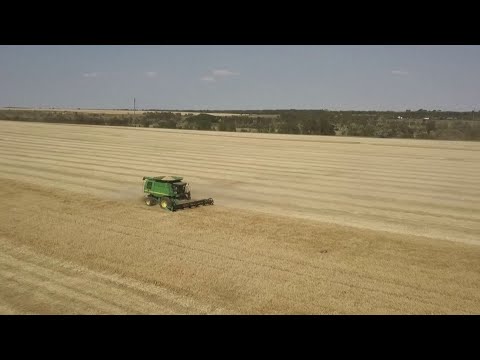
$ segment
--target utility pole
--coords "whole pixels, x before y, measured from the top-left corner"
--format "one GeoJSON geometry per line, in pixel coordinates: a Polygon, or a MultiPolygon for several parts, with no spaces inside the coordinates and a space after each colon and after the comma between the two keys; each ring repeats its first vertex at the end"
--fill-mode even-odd
{"type": "Polygon", "coordinates": [[[134,114],[135,116],[136,106],[136,100],[134,96],[134,114]]]}

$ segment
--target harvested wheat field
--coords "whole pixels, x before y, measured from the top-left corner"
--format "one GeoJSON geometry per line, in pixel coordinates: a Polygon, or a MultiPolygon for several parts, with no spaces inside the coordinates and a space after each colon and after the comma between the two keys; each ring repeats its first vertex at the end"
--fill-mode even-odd
{"type": "Polygon", "coordinates": [[[480,310],[480,143],[460,142],[229,133],[31,123],[0,121],[0,314],[138,314],[479,314],[480,310]],[[191,185],[194,198],[213,197],[216,205],[169,213],[158,207],[146,207],[142,200],[142,177],[146,175],[182,175],[191,185]]]}

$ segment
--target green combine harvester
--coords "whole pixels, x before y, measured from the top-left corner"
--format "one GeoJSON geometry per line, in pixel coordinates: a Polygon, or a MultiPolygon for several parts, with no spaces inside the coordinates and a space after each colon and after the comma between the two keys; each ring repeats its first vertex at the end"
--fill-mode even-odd
{"type": "Polygon", "coordinates": [[[199,200],[192,200],[189,185],[188,183],[182,182],[183,178],[175,176],[157,176],[155,177],[143,177],[144,185],[145,201],[146,205],[151,206],[156,205],[158,202],[162,208],[167,210],[174,211],[181,209],[196,207],[203,205],[213,205],[214,203],[213,199],[211,198],[199,200]]]}

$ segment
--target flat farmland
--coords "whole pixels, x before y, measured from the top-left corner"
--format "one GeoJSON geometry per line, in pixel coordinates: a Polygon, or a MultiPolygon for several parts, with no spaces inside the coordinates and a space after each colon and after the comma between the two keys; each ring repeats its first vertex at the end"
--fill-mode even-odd
{"type": "Polygon", "coordinates": [[[21,111],[33,111],[62,112],[66,113],[71,112],[89,114],[97,114],[120,115],[126,115],[141,114],[153,112],[171,112],[183,115],[193,115],[206,114],[225,117],[236,116],[263,117],[268,118],[275,117],[278,115],[264,114],[250,114],[252,113],[245,114],[241,113],[209,112],[197,112],[193,111],[189,112],[184,111],[156,110],[136,110],[135,112],[132,110],[104,109],[86,109],[52,108],[0,108],[0,110],[21,111]]]}
{"type": "Polygon", "coordinates": [[[211,313],[480,313],[480,143],[462,142],[231,133],[33,123],[0,121],[0,248],[0,313],[211,313]],[[168,213],[157,207],[146,207],[142,201],[142,179],[144,175],[181,175],[191,184],[193,198],[214,197],[216,206],[168,213]]]}

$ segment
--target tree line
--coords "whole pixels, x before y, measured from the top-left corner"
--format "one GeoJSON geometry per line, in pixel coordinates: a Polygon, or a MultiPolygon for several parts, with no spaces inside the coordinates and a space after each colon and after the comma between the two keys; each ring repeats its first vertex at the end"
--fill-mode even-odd
{"type": "Polygon", "coordinates": [[[388,138],[409,138],[432,139],[465,140],[480,140],[480,114],[460,112],[429,111],[421,109],[416,111],[394,112],[368,111],[291,110],[282,110],[242,111],[242,115],[226,116],[203,113],[196,115],[186,113],[153,111],[135,115],[131,114],[114,115],[110,114],[73,112],[38,111],[32,110],[0,110],[0,119],[5,120],[99,125],[114,126],[128,126],[179,129],[243,132],[343,136],[354,136],[388,138]],[[268,117],[264,115],[273,115],[268,117]]]}

